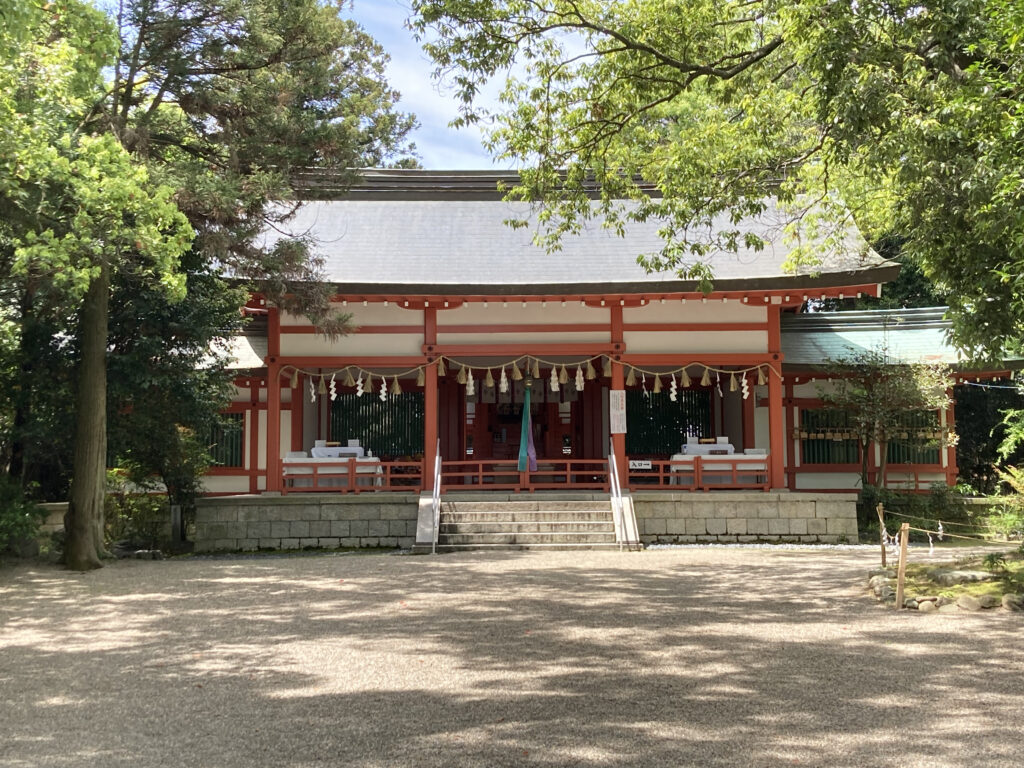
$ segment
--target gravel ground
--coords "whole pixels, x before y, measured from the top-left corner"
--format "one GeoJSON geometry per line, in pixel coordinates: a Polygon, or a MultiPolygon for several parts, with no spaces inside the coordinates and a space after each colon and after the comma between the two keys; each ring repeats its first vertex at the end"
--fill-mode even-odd
{"type": "Polygon", "coordinates": [[[1021,614],[919,614],[887,610],[866,595],[866,570],[878,562],[876,549],[814,551],[694,548],[627,553],[605,552],[502,553],[413,556],[374,555],[118,562],[92,574],[72,574],[39,563],[0,567],[0,766],[276,766],[595,766],[871,766],[986,767],[1024,765],[1024,638],[1021,614]]]}

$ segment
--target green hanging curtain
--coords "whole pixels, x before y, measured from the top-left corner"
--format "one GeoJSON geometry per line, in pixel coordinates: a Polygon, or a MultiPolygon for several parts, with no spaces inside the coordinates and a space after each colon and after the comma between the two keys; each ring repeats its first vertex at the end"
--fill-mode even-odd
{"type": "Polygon", "coordinates": [[[525,391],[521,426],[520,445],[518,460],[518,471],[536,471],[536,451],[533,444],[532,431],[531,404],[531,388],[526,386],[525,391]]]}

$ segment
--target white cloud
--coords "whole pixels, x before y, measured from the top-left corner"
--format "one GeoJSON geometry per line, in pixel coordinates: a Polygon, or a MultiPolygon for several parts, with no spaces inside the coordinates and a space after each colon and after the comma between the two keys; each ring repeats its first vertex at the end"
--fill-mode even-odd
{"type": "MultiPolygon", "coordinates": [[[[378,40],[391,57],[387,70],[388,83],[401,93],[399,108],[415,114],[420,124],[411,137],[416,144],[424,166],[433,169],[490,169],[496,167],[510,167],[507,163],[495,163],[482,145],[480,127],[473,126],[457,130],[449,127],[449,123],[458,116],[458,103],[450,89],[435,82],[432,76],[434,66],[404,24],[412,11],[400,0],[356,0],[352,9],[348,14],[378,40]]],[[[483,98],[496,105],[498,87],[494,86],[483,98]]]]}

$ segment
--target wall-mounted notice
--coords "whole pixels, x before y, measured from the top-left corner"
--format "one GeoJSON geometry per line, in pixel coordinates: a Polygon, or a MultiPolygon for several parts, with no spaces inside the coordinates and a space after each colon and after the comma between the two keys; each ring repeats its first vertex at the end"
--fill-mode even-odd
{"type": "Polygon", "coordinates": [[[610,425],[610,434],[623,434],[627,432],[626,423],[626,394],[625,390],[610,390],[609,395],[610,425]]]}

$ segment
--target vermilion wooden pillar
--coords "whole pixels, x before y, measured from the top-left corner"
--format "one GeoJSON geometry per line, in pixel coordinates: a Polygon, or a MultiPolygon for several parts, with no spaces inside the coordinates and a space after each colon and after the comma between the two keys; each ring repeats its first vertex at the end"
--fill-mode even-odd
{"type": "Polygon", "coordinates": [[[291,388],[291,403],[290,407],[291,417],[291,451],[301,451],[303,448],[303,402],[302,398],[303,386],[305,377],[299,375],[296,387],[291,388]]]}
{"type": "Polygon", "coordinates": [[[280,364],[275,361],[268,364],[267,391],[267,435],[266,444],[267,458],[266,462],[267,470],[267,491],[281,491],[280,435],[281,417],[281,402],[280,364]]]}
{"type": "Polygon", "coordinates": [[[438,428],[438,380],[437,367],[436,363],[427,367],[424,383],[424,435],[423,486],[425,490],[434,490],[434,469],[437,452],[438,428]]]}
{"type": "Polygon", "coordinates": [[[771,370],[768,383],[770,450],[771,460],[771,489],[782,489],[786,488],[785,469],[785,425],[783,395],[783,388],[781,379],[782,371],[781,336],[780,324],[781,306],[769,306],[768,311],[768,321],[769,353],[775,357],[775,362],[770,363],[771,370]]]}
{"type": "MultiPolygon", "coordinates": [[[[439,401],[437,363],[426,366],[424,383],[424,440],[423,463],[423,490],[434,490],[434,469],[437,453],[439,417],[439,401]]],[[[437,309],[428,306],[424,311],[424,345],[433,345],[437,344],[437,309]]]]}
{"type": "MultiPolygon", "coordinates": [[[[628,485],[628,465],[625,446],[625,434],[611,434],[613,448],[619,476],[620,486],[625,490],[628,485]]],[[[625,377],[622,363],[613,361],[612,366],[611,390],[625,390],[625,377]]],[[[610,418],[609,414],[605,414],[604,418],[610,418]]]]}
{"type": "Polygon", "coordinates": [[[281,388],[280,379],[281,367],[279,360],[281,350],[280,317],[278,307],[268,307],[268,330],[267,383],[267,423],[266,456],[267,480],[266,487],[268,491],[281,491],[280,437],[281,425],[281,388]]]}

